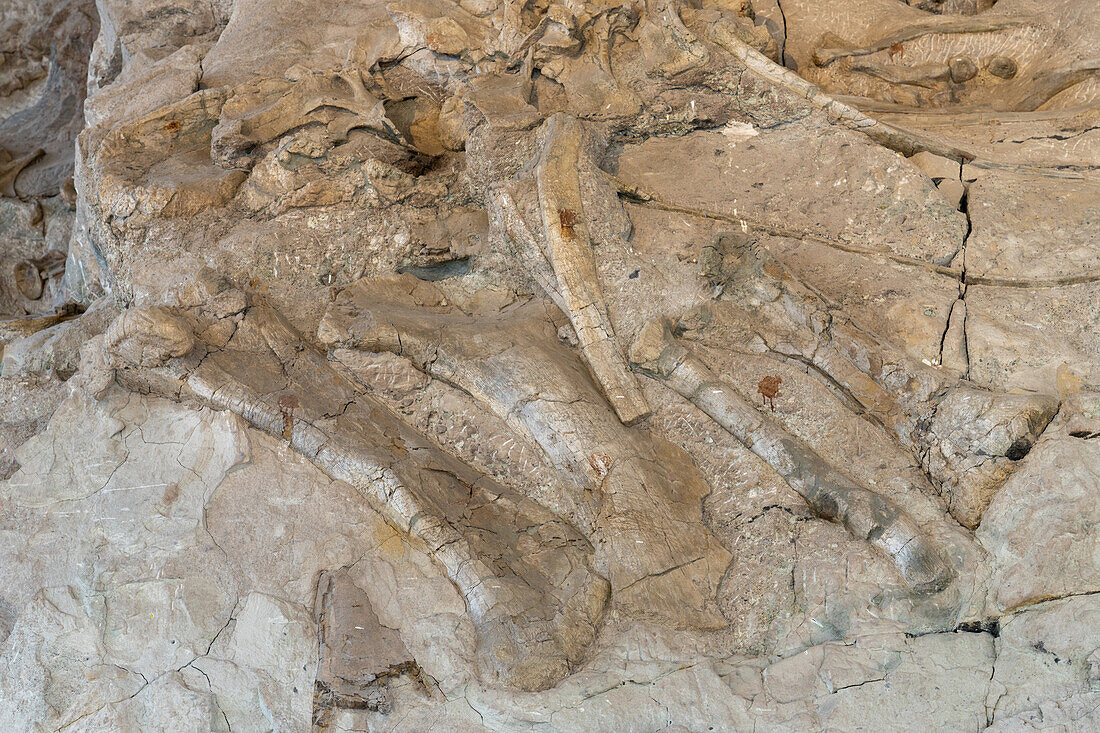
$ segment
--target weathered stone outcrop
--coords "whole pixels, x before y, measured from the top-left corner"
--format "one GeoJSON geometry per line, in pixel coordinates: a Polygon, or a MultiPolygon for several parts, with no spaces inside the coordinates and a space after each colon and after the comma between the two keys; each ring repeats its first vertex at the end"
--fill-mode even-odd
{"type": "Polygon", "coordinates": [[[553,731],[1094,730],[1100,691],[1096,596],[1100,591],[1100,370],[1096,168],[1100,165],[1099,16],[1085,0],[849,0],[627,0],[559,3],[476,0],[8,0],[0,5],[0,731],[553,731]]]}

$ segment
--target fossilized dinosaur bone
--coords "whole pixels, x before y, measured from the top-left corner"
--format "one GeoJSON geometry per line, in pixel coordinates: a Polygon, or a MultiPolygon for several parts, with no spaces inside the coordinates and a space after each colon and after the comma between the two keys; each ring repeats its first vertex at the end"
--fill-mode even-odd
{"type": "MultiPolygon", "coordinates": [[[[678,51],[675,58],[660,65],[659,72],[670,78],[691,69],[706,65],[709,60],[709,53],[706,48],[684,24],[679,12],[679,3],[674,0],[666,0],[660,4],[659,15],[666,35],[678,51]]],[[[658,13],[652,13],[656,17],[658,13]]]]}
{"type": "MultiPolygon", "coordinates": [[[[558,113],[545,122],[545,142],[535,172],[538,186],[540,210],[548,249],[548,259],[556,276],[558,293],[575,330],[582,353],[609,401],[624,424],[631,425],[647,417],[650,411],[634,375],[630,372],[620,351],[602,294],[580,189],[579,173],[583,132],[580,121],[558,113]]],[[[514,242],[517,247],[530,247],[522,236],[514,242]]]]}
{"type": "Polygon", "coordinates": [[[736,232],[720,232],[702,247],[700,258],[701,273],[714,285],[720,297],[756,311],[773,321],[779,329],[758,334],[770,353],[811,367],[835,380],[830,385],[848,390],[853,398],[864,407],[871,419],[881,425],[903,444],[914,445],[917,440],[917,424],[930,415],[932,398],[946,385],[936,370],[915,363],[894,347],[857,327],[850,319],[818,292],[798,279],[784,266],[769,255],[752,237],[736,232]]]}
{"type": "Polygon", "coordinates": [[[866,46],[854,48],[820,48],[814,51],[813,56],[814,63],[819,66],[826,66],[840,58],[869,55],[874,53],[923,36],[937,34],[967,34],[992,32],[1026,26],[1026,21],[1015,19],[1001,19],[970,17],[941,17],[931,21],[907,26],[866,46]]]}
{"type": "Polygon", "coordinates": [[[498,315],[471,317],[446,304],[440,292],[407,278],[363,281],[342,292],[323,318],[318,335],[322,342],[370,351],[391,351],[406,357],[423,370],[474,395],[515,430],[530,435],[555,467],[590,488],[588,515],[577,520],[593,534],[618,606],[629,615],[680,627],[719,628],[727,625],[712,601],[730,558],[702,522],[701,499],[710,491],[689,457],[678,448],[639,429],[625,428],[608,406],[575,353],[560,342],[547,305],[535,301],[498,315]]]}
{"type": "Polygon", "coordinates": [[[7,319],[0,319],[0,347],[9,342],[35,334],[77,316],[79,314],[59,312],[54,314],[31,316],[24,316],[7,319]]]}
{"type": "Polygon", "coordinates": [[[966,526],[974,528],[990,498],[1011,471],[1014,460],[1027,451],[1057,410],[1058,401],[1040,394],[1018,395],[993,393],[960,383],[956,377],[919,363],[891,345],[857,326],[824,296],[800,280],[750,238],[736,233],[720,233],[703,247],[699,261],[705,276],[723,289],[722,296],[772,320],[779,330],[756,333],[771,354],[802,365],[815,372],[844,399],[853,402],[918,458],[926,472],[950,503],[953,516],[966,526]]]}
{"type": "Polygon", "coordinates": [[[0,195],[13,198],[19,196],[15,185],[18,177],[25,168],[33,163],[46,152],[42,149],[38,149],[24,156],[14,159],[8,151],[0,149],[0,195]]]}
{"type": "Polygon", "coordinates": [[[945,63],[935,63],[916,66],[908,66],[896,64],[885,64],[867,60],[857,62],[853,61],[851,71],[867,74],[893,84],[911,85],[929,88],[934,88],[936,82],[942,82],[950,78],[950,66],[945,63]]]}
{"type": "Polygon", "coordinates": [[[291,130],[313,122],[326,123],[336,139],[343,139],[353,127],[369,128],[394,140],[403,142],[399,130],[387,119],[382,101],[366,89],[356,69],[344,69],[333,71],[308,73],[298,80],[263,79],[235,88],[222,107],[219,121],[212,133],[212,156],[222,167],[247,169],[254,162],[248,153],[255,146],[276,139],[291,130]]]}
{"type": "Polygon", "coordinates": [[[817,86],[803,79],[793,72],[777,64],[741,40],[723,25],[717,24],[710,31],[710,39],[742,62],[746,67],[766,80],[791,92],[824,111],[832,122],[846,128],[861,132],[877,143],[908,156],[924,151],[958,160],[973,160],[977,155],[948,144],[934,137],[899,128],[872,118],[852,106],[843,103],[825,93],[817,86]]]}
{"type": "Polygon", "coordinates": [[[93,128],[86,130],[78,140],[91,164],[88,198],[97,208],[134,221],[149,217],[188,217],[204,210],[221,206],[231,200],[247,175],[245,171],[223,169],[212,163],[210,153],[211,133],[225,100],[226,89],[197,91],[184,99],[162,107],[136,120],[120,123],[108,132],[93,128]]]}
{"type": "Polygon", "coordinates": [[[1054,69],[1045,69],[1033,75],[1025,91],[1013,101],[1012,109],[1020,111],[1031,111],[1036,110],[1060,92],[1076,84],[1100,73],[1100,58],[1092,58],[1054,69]]]}
{"type": "Polygon", "coordinates": [[[132,366],[145,367],[163,366],[170,358],[184,356],[194,348],[194,339],[189,327],[163,307],[148,306],[129,309],[123,312],[107,329],[105,336],[105,348],[124,363],[132,366]]]}
{"type": "MultiPolygon", "coordinates": [[[[608,595],[608,582],[590,569],[591,546],[573,527],[534,502],[489,479],[439,449],[334,370],[322,355],[303,342],[286,322],[269,307],[253,306],[244,315],[231,339],[219,349],[200,341],[182,359],[160,354],[166,367],[136,367],[128,355],[116,354],[119,380],[130,387],[233,411],[257,427],[283,439],[334,478],[352,484],[392,525],[421,541],[461,593],[479,636],[479,649],[485,668],[502,683],[532,691],[552,686],[580,661],[594,638],[608,595]]],[[[144,345],[163,343],[165,335],[189,331],[185,320],[159,308],[154,317],[129,317],[120,328],[132,343],[131,353],[151,353],[144,345]]]]}
{"type": "Polygon", "coordinates": [[[818,516],[841,523],[856,537],[867,541],[891,558],[906,584],[916,592],[927,593],[942,590],[955,577],[945,555],[911,518],[889,500],[861,486],[830,465],[801,440],[789,433],[771,417],[758,411],[729,385],[717,379],[703,363],[675,340],[665,324],[659,321],[651,321],[643,327],[631,348],[630,359],[636,369],[659,380],[693,403],[777,471],[795,491],[802,495],[818,516]]]}

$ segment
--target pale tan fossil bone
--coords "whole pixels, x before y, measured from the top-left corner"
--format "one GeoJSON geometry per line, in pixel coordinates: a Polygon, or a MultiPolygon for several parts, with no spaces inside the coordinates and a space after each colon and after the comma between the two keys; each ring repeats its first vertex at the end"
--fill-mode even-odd
{"type": "Polygon", "coordinates": [[[215,126],[227,93],[225,89],[200,90],[182,100],[162,107],[136,120],[120,123],[97,141],[101,133],[91,128],[80,135],[78,143],[90,163],[89,179],[96,183],[89,186],[88,198],[95,207],[120,220],[147,220],[154,217],[175,218],[189,217],[224,205],[231,200],[248,174],[243,170],[219,168],[211,159],[211,129],[215,126]]]}
{"type": "MultiPolygon", "coordinates": [[[[173,359],[163,368],[138,367],[132,359],[116,372],[123,385],[234,412],[256,427],[281,438],[331,476],[354,486],[391,525],[422,543],[462,595],[479,637],[479,655],[485,675],[506,685],[537,691],[554,685],[582,660],[596,634],[608,596],[608,582],[590,569],[591,546],[577,530],[540,505],[489,478],[442,451],[394,415],[384,405],[335,371],[322,354],[306,344],[278,313],[263,305],[250,306],[227,344],[200,344],[183,358],[173,359]]],[[[150,319],[130,317],[126,333],[150,319]]]]}
{"type": "Polygon", "coordinates": [[[1011,108],[1020,111],[1031,111],[1036,110],[1060,92],[1080,82],[1100,74],[1100,56],[1053,69],[1044,69],[1033,75],[1024,92],[1011,102],[1011,108]]]}
{"type": "Polygon", "coordinates": [[[193,334],[187,323],[173,314],[168,309],[158,306],[133,307],[125,311],[108,327],[105,336],[105,349],[122,363],[131,366],[151,367],[164,365],[169,359],[187,354],[195,345],[193,334]]]}
{"type": "Polygon", "coordinates": [[[44,256],[29,260],[22,260],[13,267],[13,275],[17,288],[23,296],[30,300],[36,300],[42,297],[46,282],[64,274],[66,254],[58,250],[50,250],[44,256]]]}
{"type": "Polygon", "coordinates": [[[0,195],[14,198],[19,196],[16,187],[16,181],[21,172],[46,153],[43,149],[38,149],[24,156],[15,159],[8,151],[0,149],[0,195]]]}
{"type": "Polygon", "coordinates": [[[75,317],[78,314],[58,313],[48,315],[34,316],[25,316],[0,320],[0,345],[32,335],[75,317]]]}
{"type": "Polygon", "coordinates": [[[539,195],[539,203],[550,263],[556,276],[558,289],[586,360],[607,398],[624,424],[631,425],[647,417],[650,411],[636,379],[627,367],[616,338],[602,294],[580,189],[579,171],[581,160],[583,130],[580,122],[563,114],[556,114],[545,123],[545,143],[535,170],[539,195]]]}
{"type": "Polygon", "coordinates": [[[213,159],[222,167],[248,169],[254,161],[249,153],[253,147],[273,140],[294,129],[313,122],[326,124],[335,139],[345,139],[350,128],[359,127],[368,128],[397,142],[405,143],[397,128],[387,118],[382,100],[367,90],[357,69],[349,68],[325,72],[307,72],[297,79],[259,79],[235,88],[222,106],[218,123],[211,134],[211,146],[213,159]]]}
{"type": "Polygon", "coordinates": [[[342,292],[321,321],[318,338],[329,345],[368,351],[391,351],[405,357],[431,375],[473,395],[515,431],[528,435],[559,471],[586,486],[588,514],[577,521],[590,532],[606,567],[616,605],[627,615],[681,628],[718,629],[726,625],[713,600],[730,558],[702,521],[701,500],[710,489],[685,452],[644,430],[622,426],[575,352],[559,341],[553,311],[541,302],[530,302],[501,313],[472,317],[447,304],[430,285],[405,278],[362,281],[342,292]]]}
{"type": "Polygon", "coordinates": [[[908,66],[896,64],[885,64],[869,60],[853,61],[850,68],[852,72],[864,73],[894,84],[912,85],[930,88],[934,87],[936,82],[943,82],[949,78],[951,69],[947,64],[940,63],[915,66],[908,66]]]}
{"type": "Polygon", "coordinates": [[[915,24],[902,28],[887,36],[865,46],[852,48],[819,48],[814,51],[813,56],[814,63],[819,66],[826,66],[841,58],[869,55],[911,40],[929,35],[966,34],[985,33],[1022,27],[1028,24],[1026,20],[1003,18],[945,17],[915,24]]]}
{"type": "Polygon", "coordinates": [[[661,64],[659,70],[662,75],[670,78],[689,70],[705,66],[708,62],[710,56],[708,50],[684,24],[679,12],[679,2],[675,0],[662,0],[659,13],[650,13],[660,18],[664,31],[678,51],[676,57],[661,64]]]}
{"type": "Polygon", "coordinates": [[[953,517],[973,529],[991,498],[1009,474],[1020,454],[1026,453],[1058,409],[1058,400],[1042,394],[1016,395],[988,392],[959,382],[958,374],[924,365],[891,344],[861,328],[820,293],[802,281],[748,237],[738,232],[717,234],[704,248],[700,260],[704,275],[721,288],[720,295],[771,321],[777,330],[756,333],[771,355],[798,364],[815,374],[840,397],[883,428],[912,453],[947,500],[953,517]]]}
{"type": "Polygon", "coordinates": [[[568,313],[568,305],[559,292],[555,276],[546,254],[523,218],[509,192],[504,187],[496,187],[489,192],[489,211],[495,226],[506,235],[503,239],[512,255],[521,263],[524,269],[563,313],[568,313]]]}
{"type": "Polygon", "coordinates": [[[944,589],[955,575],[940,548],[909,516],[891,501],[861,486],[825,461],[800,439],[786,431],[777,421],[754,407],[730,385],[716,378],[705,364],[674,339],[666,324],[655,319],[643,326],[631,348],[630,359],[636,369],[657,379],[694,404],[776,470],[820,517],[843,524],[855,537],[865,540],[890,557],[905,583],[917,593],[930,593],[944,589]]]}
{"type": "Polygon", "coordinates": [[[962,161],[973,160],[977,155],[945,142],[937,137],[904,129],[879,121],[823,92],[819,87],[803,79],[792,71],[777,64],[744,42],[724,26],[719,24],[710,29],[710,39],[743,63],[746,67],[766,80],[789,91],[822,110],[834,124],[861,132],[877,143],[908,156],[924,151],[962,161]]]}

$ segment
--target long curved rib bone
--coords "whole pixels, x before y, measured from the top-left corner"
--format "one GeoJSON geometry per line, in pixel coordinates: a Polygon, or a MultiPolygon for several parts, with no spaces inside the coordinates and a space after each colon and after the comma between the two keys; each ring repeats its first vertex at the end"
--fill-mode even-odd
{"type": "Polygon", "coordinates": [[[579,173],[583,131],[579,121],[560,113],[551,117],[545,124],[546,137],[541,159],[536,168],[541,214],[548,247],[549,260],[556,275],[560,296],[565,305],[587,363],[622,422],[630,426],[651,414],[636,379],[627,367],[616,340],[601,290],[581,196],[579,173]]]}
{"type": "Polygon", "coordinates": [[[324,356],[303,342],[287,323],[270,308],[252,306],[225,348],[213,349],[205,343],[159,370],[132,368],[119,370],[120,381],[176,399],[192,399],[218,409],[229,409],[257,427],[281,438],[335,479],[352,484],[393,526],[420,540],[461,593],[479,636],[482,664],[499,682],[522,689],[539,690],[552,686],[580,662],[594,638],[608,597],[608,582],[590,569],[592,547],[577,530],[537,503],[506,488],[444,452],[400,420],[382,404],[335,371],[324,356]]]}
{"type": "Polygon", "coordinates": [[[1029,449],[1058,409],[1058,400],[1042,394],[1008,394],[985,391],[957,380],[956,376],[922,364],[889,343],[860,328],[838,308],[750,240],[735,234],[720,233],[704,248],[699,262],[711,264],[707,276],[725,288],[723,296],[752,308],[757,317],[764,316],[788,334],[780,339],[762,331],[757,334],[772,355],[806,366],[821,378],[912,452],[948,502],[952,515],[968,528],[976,527],[988,502],[1014,468],[1015,460],[1029,449]],[[738,263],[725,271],[718,260],[738,263]]]}
{"type": "Polygon", "coordinates": [[[710,39],[733,55],[750,70],[768,81],[789,91],[822,110],[834,124],[861,132],[880,145],[908,156],[924,151],[961,161],[975,160],[975,154],[948,144],[934,137],[895,127],[870,117],[852,106],[839,101],[785,67],[780,66],[738,38],[724,26],[717,24],[711,30],[710,39]]]}
{"type": "Polygon", "coordinates": [[[405,278],[364,280],[341,293],[322,318],[318,338],[329,345],[396,353],[409,359],[420,369],[473,395],[516,431],[528,434],[557,469],[584,487],[592,515],[576,520],[594,535],[617,605],[628,615],[683,628],[715,629],[727,626],[713,600],[730,558],[702,521],[701,501],[709,489],[689,457],[676,447],[641,430],[624,427],[606,403],[577,354],[560,342],[546,305],[536,301],[497,315],[472,317],[447,304],[431,284],[405,278]]]}
{"type": "Polygon", "coordinates": [[[665,324],[659,321],[651,321],[644,326],[631,348],[630,359],[636,369],[657,379],[690,401],[776,470],[819,516],[842,524],[856,537],[867,541],[891,558],[903,580],[914,592],[931,593],[944,589],[955,575],[945,559],[945,555],[911,518],[889,500],[861,486],[826,462],[807,445],[750,404],[731,386],[717,379],[703,363],[675,340],[665,324]]]}

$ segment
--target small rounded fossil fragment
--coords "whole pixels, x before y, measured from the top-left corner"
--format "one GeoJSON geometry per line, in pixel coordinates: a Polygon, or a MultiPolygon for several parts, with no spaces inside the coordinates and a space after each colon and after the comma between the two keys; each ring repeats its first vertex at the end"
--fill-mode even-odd
{"type": "Polygon", "coordinates": [[[951,59],[949,65],[951,80],[956,83],[961,83],[974,78],[978,72],[977,66],[968,57],[958,57],[951,59]]]}
{"type": "Polygon", "coordinates": [[[132,366],[149,367],[162,366],[171,358],[186,355],[194,347],[194,338],[187,324],[161,306],[144,306],[130,309],[122,313],[107,330],[105,337],[107,350],[121,362],[132,366]]]}
{"type": "Polygon", "coordinates": [[[31,300],[38,300],[43,295],[43,279],[38,267],[31,261],[21,261],[14,266],[13,271],[14,280],[18,289],[23,296],[31,300]]]}
{"type": "Polygon", "coordinates": [[[994,56],[989,60],[988,69],[991,74],[1002,79],[1011,79],[1017,74],[1018,66],[1014,59],[1004,56],[994,56]]]}

